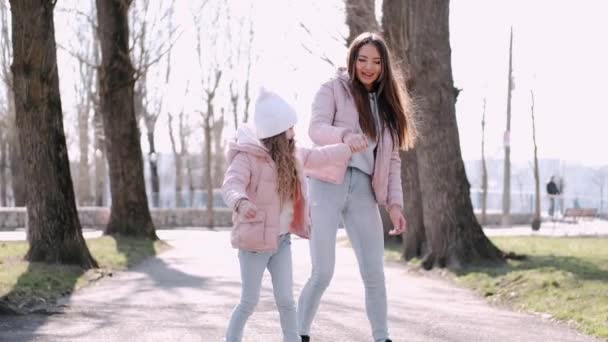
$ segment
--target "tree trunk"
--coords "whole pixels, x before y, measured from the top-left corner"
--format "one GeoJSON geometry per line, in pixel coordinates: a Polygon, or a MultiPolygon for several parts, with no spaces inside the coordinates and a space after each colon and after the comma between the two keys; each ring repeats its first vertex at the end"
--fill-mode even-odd
{"type": "Polygon", "coordinates": [[[213,150],[214,148],[213,159],[213,171],[212,180],[213,188],[220,188],[222,184],[225,167],[225,149],[222,142],[223,140],[224,118],[223,119],[224,112],[222,109],[222,116],[220,120],[214,123],[213,131],[212,131],[214,143],[213,150]]]}
{"type": "Polygon", "coordinates": [[[481,160],[482,174],[482,182],[481,186],[482,190],[481,207],[481,224],[484,225],[486,224],[487,201],[488,187],[488,179],[487,166],[485,156],[485,126],[486,104],[486,100],[484,96],[484,101],[482,119],[482,141],[481,152],[482,156],[481,160]]]}
{"type": "MultiPolygon", "coordinates": [[[[173,128],[173,115],[170,113],[168,113],[168,125],[170,141],[174,159],[175,167],[175,206],[179,208],[183,206],[181,198],[181,192],[183,180],[182,179],[182,161],[181,154],[178,152],[176,142],[175,136],[173,128]]],[[[180,113],[180,128],[182,121],[183,113],[180,113]]],[[[182,144],[181,151],[183,151],[184,147],[182,144]]]]}
{"type": "Polygon", "coordinates": [[[151,181],[151,188],[153,203],[153,207],[160,207],[160,190],[158,168],[158,154],[156,153],[154,139],[154,129],[149,129],[147,135],[148,142],[150,147],[149,158],[149,162],[151,181]]]}
{"type": "Polygon", "coordinates": [[[8,150],[7,137],[0,131],[0,206],[4,207],[8,206],[7,176],[7,172],[8,164],[7,165],[8,150]]]}
{"type": "Polygon", "coordinates": [[[111,1],[97,0],[97,11],[102,57],[100,72],[100,101],[103,120],[110,178],[111,196],[112,200],[110,220],[104,234],[115,234],[145,237],[157,239],[155,228],[152,222],[147,200],[143,172],[143,160],[140,142],[140,135],[135,115],[134,104],[134,72],[129,55],[129,42],[128,9],[130,0],[115,0],[111,1]]]}
{"type": "Polygon", "coordinates": [[[458,268],[478,262],[503,262],[502,253],[486,237],[476,219],[470,199],[470,186],[467,179],[461,153],[455,113],[455,103],[457,92],[453,85],[449,39],[449,1],[420,1],[384,0],[384,28],[388,35],[392,37],[391,42],[394,48],[405,49],[403,59],[407,66],[407,84],[417,102],[417,122],[424,123],[419,126],[420,137],[416,149],[416,153],[421,196],[422,212],[428,251],[423,261],[423,266],[428,269],[434,266],[458,268]]]}
{"type": "Polygon", "coordinates": [[[379,32],[380,30],[375,14],[375,0],[345,0],[346,18],[346,24],[349,29],[349,35],[346,44],[348,47],[354,39],[360,34],[364,32],[379,32]]]}
{"type": "Polygon", "coordinates": [[[510,39],[509,54],[508,85],[507,115],[506,129],[504,135],[504,165],[503,188],[502,211],[502,226],[511,226],[510,213],[511,182],[511,170],[510,151],[511,105],[511,96],[513,88],[512,67],[512,54],[513,32],[511,27],[510,39]]]}
{"type": "Polygon", "coordinates": [[[16,121],[24,166],[24,174],[28,181],[26,187],[27,195],[28,233],[29,249],[25,259],[34,262],[77,264],[86,269],[97,266],[85,243],[77,213],[64,130],[58,79],[53,17],[54,1],[44,0],[11,0],[14,60],[12,68],[14,79],[16,121]]]}
{"type": "Polygon", "coordinates": [[[539,230],[541,226],[541,200],[540,185],[539,166],[537,152],[536,132],[535,127],[534,102],[534,94],[531,89],[531,109],[532,129],[534,149],[534,170],[535,190],[535,194],[534,217],[532,223],[532,230],[539,230]]]}
{"type": "Polygon", "coordinates": [[[206,206],[208,221],[208,228],[214,228],[213,207],[213,193],[212,170],[212,148],[211,118],[212,116],[208,114],[204,126],[205,151],[204,156],[204,183],[207,190],[206,202],[206,206]]]}
{"type": "Polygon", "coordinates": [[[195,196],[194,190],[195,192],[194,183],[193,168],[192,164],[193,164],[192,158],[195,156],[190,156],[189,154],[185,154],[185,159],[181,159],[186,161],[186,170],[188,186],[189,194],[189,198],[188,196],[189,201],[188,206],[190,207],[194,207],[194,194],[195,196]]]}
{"type": "Polygon", "coordinates": [[[102,117],[100,112],[96,111],[93,118],[94,124],[94,137],[95,159],[95,198],[94,202],[96,206],[102,207],[104,204],[104,195],[106,187],[107,169],[106,162],[105,143],[104,138],[102,117]]]}
{"type": "Polygon", "coordinates": [[[90,172],[89,165],[89,147],[90,143],[89,132],[89,114],[90,108],[87,104],[79,108],[78,119],[79,140],[80,156],[78,172],[78,200],[80,205],[90,205],[92,200],[90,172]]]}

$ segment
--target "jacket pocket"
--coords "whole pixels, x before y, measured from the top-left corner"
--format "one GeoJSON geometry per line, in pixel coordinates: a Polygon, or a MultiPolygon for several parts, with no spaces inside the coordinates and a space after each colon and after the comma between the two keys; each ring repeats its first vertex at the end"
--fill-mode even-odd
{"type": "Polygon", "coordinates": [[[257,251],[263,249],[265,245],[265,221],[266,217],[265,212],[259,210],[254,218],[237,217],[234,227],[231,233],[231,243],[233,247],[249,251],[257,251]]]}

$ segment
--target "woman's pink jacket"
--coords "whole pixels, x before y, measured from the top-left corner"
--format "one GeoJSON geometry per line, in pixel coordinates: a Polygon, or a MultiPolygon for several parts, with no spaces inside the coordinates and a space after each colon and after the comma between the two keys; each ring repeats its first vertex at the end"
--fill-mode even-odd
{"type": "MultiPolygon", "coordinates": [[[[345,135],[350,132],[361,133],[358,112],[349,88],[349,77],[345,68],[340,68],[335,76],[323,84],[316,94],[312,106],[312,111],[309,129],[309,135],[313,143],[318,146],[323,146],[342,142],[345,135]]],[[[388,207],[395,206],[403,207],[403,197],[401,177],[401,161],[397,144],[393,145],[393,141],[388,127],[384,127],[381,138],[376,150],[374,171],[372,177],[372,186],[378,204],[388,207]]],[[[342,183],[347,166],[342,165],[338,168],[334,165],[320,166],[306,169],[307,175],[325,181],[338,184],[342,183]]]]}

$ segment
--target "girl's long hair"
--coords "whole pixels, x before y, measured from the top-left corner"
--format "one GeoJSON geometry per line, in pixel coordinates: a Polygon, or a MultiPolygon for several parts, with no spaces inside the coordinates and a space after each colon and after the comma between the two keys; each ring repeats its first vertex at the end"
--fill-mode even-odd
{"type": "Polygon", "coordinates": [[[396,142],[400,149],[408,149],[413,148],[417,137],[417,132],[413,117],[413,107],[411,99],[405,88],[401,75],[393,64],[391,54],[386,43],[381,36],[368,32],[364,32],[354,39],[349,48],[347,62],[352,94],[359,114],[359,123],[364,133],[374,139],[378,136],[371,109],[369,98],[369,92],[356,76],[356,64],[359,52],[364,45],[371,44],[378,50],[381,58],[381,72],[375,83],[373,91],[377,92],[377,98],[379,110],[380,127],[389,127],[392,136],[393,146],[396,142]]]}
{"type": "Polygon", "coordinates": [[[295,141],[292,139],[287,139],[285,131],[281,134],[261,140],[262,144],[267,148],[272,159],[276,165],[277,179],[277,191],[282,202],[290,200],[295,201],[300,192],[298,173],[296,166],[295,154],[295,141]]]}

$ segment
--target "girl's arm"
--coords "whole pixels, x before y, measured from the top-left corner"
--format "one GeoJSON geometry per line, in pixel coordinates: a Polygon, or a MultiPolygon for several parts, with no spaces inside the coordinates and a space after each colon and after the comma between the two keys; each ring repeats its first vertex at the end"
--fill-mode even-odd
{"type": "Polygon", "coordinates": [[[347,164],[352,154],[350,147],[343,143],[321,146],[313,148],[298,147],[297,152],[304,168],[312,169],[322,167],[327,165],[336,164],[340,165],[347,164]]]}
{"type": "Polygon", "coordinates": [[[245,153],[240,152],[236,154],[225,173],[223,183],[221,189],[223,198],[228,207],[235,211],[237,211],[239,203],[243,200],[249,200],[246,191],[247,186],[249,185],[251,174],[251,164],[245,153]]]}
{"type": "Polygon", "coordinates": [[[333,89],[333,83],[337,80],[332,80],[323,84],[316,94],[313,101],[311,117],[309,127],[309,135],[313,143],[317,145],[324,145],[340,143],[344,141],[344,136],[352,130],[344,127],[338,127],[333,125],[336,112],[336,102],[333,89]]]}

